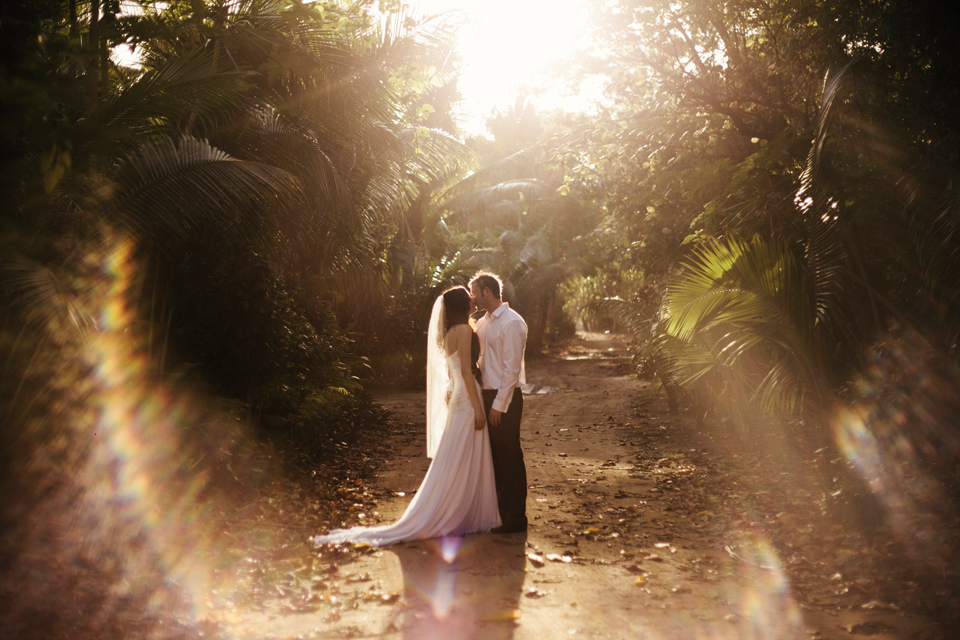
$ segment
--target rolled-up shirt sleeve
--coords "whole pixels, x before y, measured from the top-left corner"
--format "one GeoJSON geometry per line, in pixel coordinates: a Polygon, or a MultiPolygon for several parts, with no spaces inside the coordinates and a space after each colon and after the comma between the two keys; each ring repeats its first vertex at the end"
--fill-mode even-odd
{"type": "Polygon", "coordinates": [[[527,328],[525,323],[519,319],[508,322],[501,332],[503,363],[503,373],[497,395],[492,405],[497,411],[506,412],[512,399],[514,391],[521,383],[525,345],[527,337],[527,328]]]}

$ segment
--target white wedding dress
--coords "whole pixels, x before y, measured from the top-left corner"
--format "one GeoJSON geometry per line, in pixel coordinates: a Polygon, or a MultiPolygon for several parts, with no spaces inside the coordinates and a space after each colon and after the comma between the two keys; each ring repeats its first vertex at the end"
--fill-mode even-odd
{"type": "Polygon", "coordinates": [[[415,496],[400,519],[391,525],[336,530],[314,538],[314,545],[366,542],[375,547],[448,535],[485,531],[500,525],[492,460],[488,432],[474,429],[474,411],[460,372],[459,351],[445,359],[446,377],[454,382],[448,411],[444,412],[445,421],[433,460],[415,496]]]}

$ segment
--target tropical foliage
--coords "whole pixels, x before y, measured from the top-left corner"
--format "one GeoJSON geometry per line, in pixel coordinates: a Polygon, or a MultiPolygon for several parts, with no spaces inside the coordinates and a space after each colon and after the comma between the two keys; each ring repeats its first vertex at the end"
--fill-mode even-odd
{"type": "Polygon", "coordinates": [[[932,4],[781,2],[664,2],[641,0],[595,5],[596,37],[601,44],[575,71],[581,77],[601,72],[608,77],[607,102],[594,126],[582,129],[565,151],[569,170],[565,185],[581,200],[595,202],[607,213],[598,230],[609,259],[594,278],[609,283],[595,298],[614,298],[600,307],[617,315],[619,325],[633,334],[651,372],[660,374],[670,394],[682,385],[692,406],[745,427],[766,425],[757,411],[802,418],[806,437],[822,443],[831,440],[828,413],[834,402],[848,397],[874,357],[871,347],[922,333],[956,357],[956,299],[953,288],[955,197],[952,178],[957,153],[948,132],[958,114],[941,100],[954,91],[954,70],[930,44],[946,37],[932,4]],[[620,284],[619,273],[637,274],[620,284]]]}
{"type": "MultiPolygon", "coordinates": [[[[463,139],[456,118],[458,60],[447,18],[422,15],[393,0],[7,0],[0,21],[0,297],[0,488],[23,499],[4,506],[2,560],[13,567],[19,549],[14,524],[29,521],[56,538],[63,503],[84,516],[117,507],[71,493],[79,469],[92,486],[116,481],[120,446],[141,445],[174,476],[226,479],[250,459],[233,425],[171,400],[201,386],[254,424],[259,438],[312,457],[337,455],[377,413],[363,387],[370,381],[418,383],[424,372],[425,323],[436,294],[486,268],[505,277],[505,297],[528,319],[528,358],[577,327],[628,332],[636,343],[638,374],[657,378],[675,411],[692,407],[698,420],[747,435],[778,424],[834,469],[844,443],[865,434],[836,423],[835,415],[869,416],[875,442],[914,452],[943,469],[956,466],[960,312],[960,161],[955,132],[960,130],[960,41],[953,32],[960,8],[931,0],[590,0],[595,48],[567,62],[561,79],[572,85],[600,75],[606,82],[593,116],[540,113],[526,95],[487,120],[493,138],[463,139]],[[181,428],[200,454],[189,458],[153,442],[177,442],[181,428]],[[109,442],[95,431],[110,419],[137,436],[109,442]],[[232,434],[213,447],[206,433],[214,423],[232,434]]],[[[133,527],[118,537],[135,549],[147,539],[133,527]]],[[[115,613],[154,606],[148,597],[138,604],[117,599],[115,613]]],[[[103,523],[85,523],[100,545],[108,545],[103,523]]],[[[164,516],[188,518],[182,505],[164,516]]]]}
{"type": "MultiPolygon", "coordinates": [[[[252,402],[264,426],[302,423],[301,407],[320,401],[300,444],[323,442],[364,403],[350,341],[335,313],[383,295],[379,254],[396,236],[421,191],[465,172],[473,157],[444,132],[427,128],[443,121],[429,101],[452,84],[449,34],[444,23],[400,13],[373,14],[364,3],[301,3],[276,0],[223,0],[215,2],[124,3],[123,10],[96,2],[14,7],[40,45],[26,37],[5,75],[17,108],[6,130],[14,144],[5,161],[15,215],[7,217],[3,253],[14,267],[6,283],[27,314],[42,296],[75,299],[69,283],[77,262],[104,234],[119,231],[135,239],[142,268],[140,297],[172,357],[199,364],[202,377],[224,393],[252,402]],[[139,67],[120,67],[102,55],[117,46],[136,51],[139,67]]],[[[77,318],[96,316],[96,310],[72,310],[77,318]]]]}
{"type": "MultiPolygon", "coordinates": [[[[957,280],[957,110],[956,43],[947,26],[954,11],[929,2],[626,0],[593,3],[595,49],[571,62],[563,72],[570,83],[600,74],[608,81],[595,118],[539,114],[525,95],[487,121],[494,138],[462,141],[454,113],[458,65],[449,24],[390,2],[247,0],[90,2],[8,2],[3,19],[0,129],[5,211],[0,229],[5,336],[11,380],[24,380],[33,352],[95,335],[106,319],[87,288],[92,254],[102,259],[116,243],[132,246],[129,303],[162,382],[202,381],[251,409],[265,437],[294,440],[315,453],[339,443],[365,411],[363,377],[416,382],[422,374],[424,325],[433,296],[485,268],[505,277],[505,295],[529,320],[531,356],[572,327],[627,329],[636,339],[642,372],[658,376],[678,408],[683,387],[699,414],[733,415],[741,425],[760,421],[753,409],[802,417],[825,440],[825,407],[847,393],[871,361],[871,348],[905,332],[926,335],[954,361],[960,326],[957,280]],[[126,67],[112,54],[126,51],[137,63],[126,67]]],[[[29,396],[28,384],[15,383],[17,403],[29,396]]]]}
{"type": "Polygon", "coordinates": [[[452,181],[427,184],[404,217],[406,224],[390,245],[386,276],[395,297],[382,302],[390,321],[368,325],[378,341],[376,369],[419,383],[423,374],[425,323],[434,296],[449,286],[466,284],[478,270],[487,270],[500,274],[505,283],[504,298],[520,310],[529,324],[528,353],[534,358],[550,339],[573,332],[573,324],[564,316],[561,284],[575,274],[589,272],[590,264],[582,238],[594,228],[597,215],[581,206],[578,200],[560,195],[563,174],[555,153],[559,143],[569,135],[569,127],[560,122],[541,125],[541,114],[520,99],[512,109],[494,115],[488,122],[497,139],[473,138],[462,148],[472,155],[474,170],[452,181]]]}

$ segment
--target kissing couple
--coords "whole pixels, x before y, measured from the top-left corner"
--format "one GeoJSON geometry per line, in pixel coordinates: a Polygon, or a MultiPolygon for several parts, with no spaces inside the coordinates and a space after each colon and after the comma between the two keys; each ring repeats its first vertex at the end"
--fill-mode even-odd
{"type": "Polygon", "coordinates": [[[469,282],[469,290],[461,286],[446,290],[434,303],[429,324],[427,350],[427,401],[426,406],[427,454],[432,461],[420,486],[401,518],[390,525],[335,530],[313,538],[314,545],[367,542],[375,548],[400,542],[484,531],[507,534],[527,530],[525,507],[527,488],[520,434],[523,400],[520,387],[525,381],[524,358],[527,330],[525,320],[501,299],[502,282],[495,274],[480,272],[469,282]],[[485,311],[473,328],[470,317],[473,310],[485,311]]]}

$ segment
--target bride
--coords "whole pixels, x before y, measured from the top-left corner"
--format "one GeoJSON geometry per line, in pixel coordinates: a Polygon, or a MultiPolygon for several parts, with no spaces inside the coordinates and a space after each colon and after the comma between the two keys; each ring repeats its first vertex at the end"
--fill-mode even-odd
{"type": "Polygon", "coordinates": [[[454,287],[444,292],[434,303],[429,326],[427,354],[427,454],[432,462],[415,496],[400,519],[391,525],[336,530],[314,537],[314,546],[347,542],[366,542],[376,547],[407,541],[488,530],[500,525],[490,445],[478,380],[479,341],[469,323],[470,293],[463,287],[454,287]]]}

